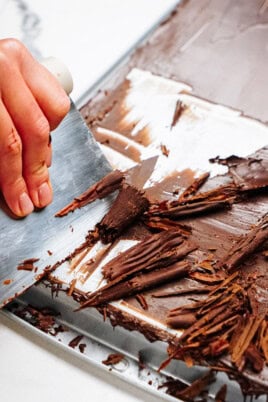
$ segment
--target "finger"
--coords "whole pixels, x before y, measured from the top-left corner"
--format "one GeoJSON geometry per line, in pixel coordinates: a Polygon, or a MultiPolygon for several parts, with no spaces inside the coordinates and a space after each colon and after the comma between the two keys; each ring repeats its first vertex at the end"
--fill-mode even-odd
{"type": "Polygon", "coordinates": [[[70,100],[61,86],[55,77],[43,66],[31,57],[30,59],[28,55],[24,59],[21,67],[23,76],[28,86],[46,117],[50,125],[51,130],[55,129],[70,109],[70,100]]]}
{"type": "Polygon", "coordinates": [[[0,102],[0,186],[5,199],[9,207],[15,215],[22,217],[31,213],[34,208],[33,204],[28,194],[26,184],[22,176],[22,146],[20,138],[2,102],[0,102]]]}
{"type": "Polygon", "coordinates": [[[23,79],[16,70],[8,85],[3,88],[2,97],[4,103],[8,111],[21,138],[22,144],[23,176],[25,180],[31,200],[36,207],[41,208],[49,204],[52,200],[52,189],[49,180],[49,175],[46,162],[50,155],[51,151],[48,146],[50,130],[49,124],[43,113],[23,79]]]}

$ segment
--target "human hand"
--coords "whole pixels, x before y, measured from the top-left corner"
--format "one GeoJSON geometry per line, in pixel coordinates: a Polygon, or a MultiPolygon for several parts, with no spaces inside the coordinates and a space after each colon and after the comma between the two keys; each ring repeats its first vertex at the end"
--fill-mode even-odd
{"type": "Polygon", "coordinates": [[[14,214],[20,217],[30,214],[35,207],[42,208],[48,205],[52,200],[53,194],[49,176],[48,168],[51,164],[52,151],[50,137],[50,131],[56,128],[70,108],[70,100],[56,79],[48,70],[35,60],[24,46],[18,41],[13,39],[0,40],[0,189],[9,207],[14,214]]]}

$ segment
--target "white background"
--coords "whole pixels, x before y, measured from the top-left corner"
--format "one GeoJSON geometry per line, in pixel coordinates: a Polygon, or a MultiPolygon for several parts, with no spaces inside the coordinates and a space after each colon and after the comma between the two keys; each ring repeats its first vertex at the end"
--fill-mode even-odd
{"type": "MultiPolygon", "coordinates": [[[[21,39],[37,57],[56,56],[62,59],[69,68],[73,75],[75,87],[72,97],[76,102],[89,87],[123,55],[154,24],[175,4],[177,0],[68,0],[31,0],[27,1],[11,0],[0,0],[0,38],[12,36],[21,39]]],[[[114,401],[119,402],[156,401],[157,399],[93,367],[62,351],[53,345],[47,344],[38,336],[31,333],[0,314],[0,402],[32,402],[67,402],[75,400],[81,402],[114,401]]]]}

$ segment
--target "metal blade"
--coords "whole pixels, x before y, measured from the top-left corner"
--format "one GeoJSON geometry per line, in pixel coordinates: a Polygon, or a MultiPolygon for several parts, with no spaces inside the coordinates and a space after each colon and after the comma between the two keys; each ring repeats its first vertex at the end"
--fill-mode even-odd
{"type": "Polygon", "coordinates": [[[59,127],[53,133],[52,145],[53,149],[53,161],[50,174],[54,192],[54,198],[53,203],[41,211],[35,212],[23,219],[16,219],[10,215],[3,201],[0,210],[0,307],[9,302],[13,298],[24,291],[36,282],[47,266],[52,266],[71,252],[82,243],[88,230],[95,225],[96,215],[102,215],[103,204],[83,208],[83,212],[78,211],[63,218],[55,218],[54,214],[76,196],[84,191],[92,184],[108,173],[111,169],[107,161],[85,123],[80,114],[72,103],[70,111],[59,127]],[[18,270],[17,268],[25,259],[38,258],[33,271],[18,270]],[[94,214],[91,213],[94,208],[94,214]]]}

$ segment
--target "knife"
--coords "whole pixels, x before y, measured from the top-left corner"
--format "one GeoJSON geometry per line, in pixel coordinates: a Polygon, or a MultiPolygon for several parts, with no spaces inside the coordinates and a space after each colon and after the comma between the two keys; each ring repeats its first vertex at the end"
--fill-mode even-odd
{"type": "MultiPolygon", "coordinates": [[[[53,163],[49,171],[54,193],[53,203],[40,211],[36,211],[23,219],[16,219],[9,212],[3,199],[0,200],[0,308],[25,291],[41,278],[46,268],[53,266],[64,258],[83,242],[89,228],[95,224],[96,207],[91,205],[87,206],[82,211],[78,211],[62,219],[55,218],[54,214],[76,195],[81,193],[111,170],[110,166],[93,136],[72,101],[70,111],[57,129],[52,132],[53,156],[53,163]]],[[[103,208],[102,204],[99,209],[103,208]]]]}

